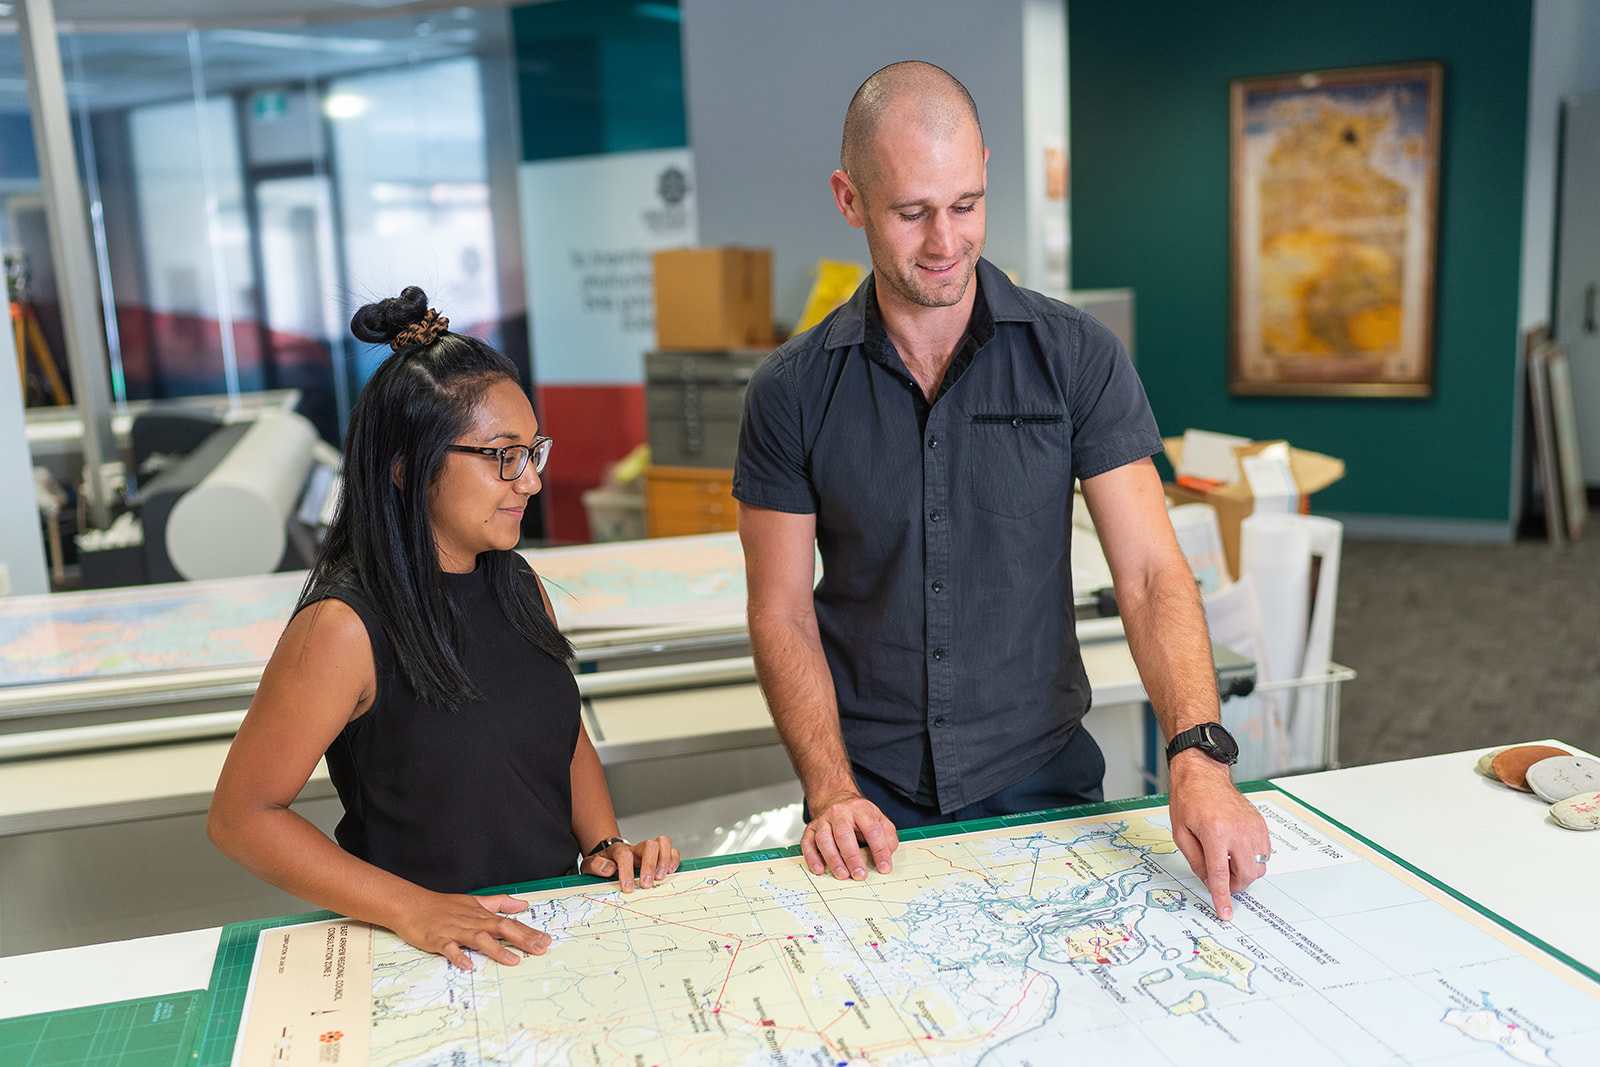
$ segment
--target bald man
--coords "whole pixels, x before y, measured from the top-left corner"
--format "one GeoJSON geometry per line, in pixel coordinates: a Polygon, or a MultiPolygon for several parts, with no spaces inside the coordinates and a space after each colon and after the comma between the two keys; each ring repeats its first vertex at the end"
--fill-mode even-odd
{"type": "Polygon", "coordinates": [[[1128,642],[1169,745],[1173,837],[1227,921],[1231,898],[1263,873],[1270,843],[1263,819],[1232,785],[1208,640],[1194,580],[1176,542],[1151,456],[1163,447],[1139,380],[1117,338],[1081,311],[1020,288],[983,259],[987,152],[972,98],[956,79],[936,66],[912,62],[888,66],[864,82],[849,107],[832,197],[847,223],[865,233],[873,271],[849,302],[768,357],[749,383],[734,478],[748,576],[750,633],[760,684],[804,788],[808,821],[801,847],[813,873],[864,880],[868,862],[888,873],[901,828],[1102,800],[1104,760],[1081,723],[1091,698],[1074,629],[1070,558],[1073,481],[1078,479],[1111,568],[1128,642]],[[814,586],[814,545],[824,561],[822,581],[814,586]]]}

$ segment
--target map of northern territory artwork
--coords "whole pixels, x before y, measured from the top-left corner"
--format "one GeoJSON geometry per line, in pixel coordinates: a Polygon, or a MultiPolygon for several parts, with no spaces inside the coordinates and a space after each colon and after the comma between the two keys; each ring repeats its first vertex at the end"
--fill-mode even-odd
{"type": "Polygon", "coordinates": [[[1022,821],[966,834],[903,839],[892,874],[857,883],[815,876],[789,853],[678,873],[656,888],[625,895],[603,882],[527,894],[529,921],[555,939],[548,953],[506,968],[477,957],[469,974],[364,924],[342,920],[263,930],[234,1063],[362,1063],[475,1067],[488,1064],[635,1065],[970,1065],[1034,1067],[1065,1062],[1149,1064],[1600,1064],[1600,981],[1508,930],[1276,791],[1251,794],[1273,833],[1271,873],[1235,899],[1234,921],[1223,923],[1172,841],[1165,807],[1155,806],[1051,822],[1022,821]]]}

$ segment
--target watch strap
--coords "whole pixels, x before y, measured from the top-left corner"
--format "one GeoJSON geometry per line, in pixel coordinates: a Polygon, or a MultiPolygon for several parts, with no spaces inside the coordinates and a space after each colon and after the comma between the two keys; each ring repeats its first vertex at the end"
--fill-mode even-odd
{"type": "Polygon", "coordinates": [[[621,844],[625,845],[630,844],[620,837],[608,837],[600,842],[586,853],[586,857],[593,857],[603,852],[610,847],[617,844],[621,844]]]}
{"type": "Polygon", "coordinates": [[[1215,721],[1199,724],[1181,732],[1171,739],[1166,748],[1166,758],[1169,763],[1177,754],[1190,748],[1199,748],[1208,756],[1218,762],[1230,765],[1237,762],[1237,745],[1224,727],[1215,721]],[[1221,748],[1217,743],[1217,733],[1228,742],[1227,748],[1221,748]]]}

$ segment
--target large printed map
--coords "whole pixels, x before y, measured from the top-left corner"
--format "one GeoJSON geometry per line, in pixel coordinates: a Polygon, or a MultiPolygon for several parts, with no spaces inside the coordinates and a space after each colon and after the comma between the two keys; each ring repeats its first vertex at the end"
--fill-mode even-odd
{"type": "Polygon", "coordinates": [[[549,953],[507,968],[481,959],[469,974],[350,920],[264,930],[236,1063],[361,1062],[458,1067],[494,1064],[630,1065],[964,1065],[1293,1063],[1296,1067],[1330,1064],[1600,1064],[1600,983],[1532,946],[1276,792],[1252,795],[1273,832],[1271,874],[1237,898],[1234,921],[1222,923],[1174,846],[1163,807],[902,842],[892,874],[853,884],[815,877],[792,855],[679,873],[656,888],[625,895],[600,884],[530,894],[530,921],[555,937],[549,953]]]}
{"type": "Polygon", "coordinates": [[[301,573],[168,584],[99,592],[63,593],[0,599],[0,685],[31,685],[107,676],[265,664],[289,617],[306,574],[301,573]]]}
{"type": "MultiPolygon", "coordinates": [[[[0,685],[37,685],[95,677],[264,665],[290,617],[306,575],[294,573],[0,599],[0,685]]],[[[561,625],[569,632],[618,627],[712,623],[743,624],[745,599],[743,558],[737,534],[718,534],[531,550],[524,553],[547,584],[561,625]]]]}

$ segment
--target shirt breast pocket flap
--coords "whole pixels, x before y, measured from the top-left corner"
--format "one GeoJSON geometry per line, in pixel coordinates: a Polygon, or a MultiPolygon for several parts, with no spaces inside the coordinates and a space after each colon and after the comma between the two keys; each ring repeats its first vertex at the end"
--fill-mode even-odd
{"type": "Polygon", "coordinates": [[[1052,504],[1065,508],[1067,488],[1071,481],[1069,425],[1063,412],[1007,412],[974,414],[971,419],[969,477],[973,502],[980,510],[1012,518],[1025,518],[1052,504]]]}

